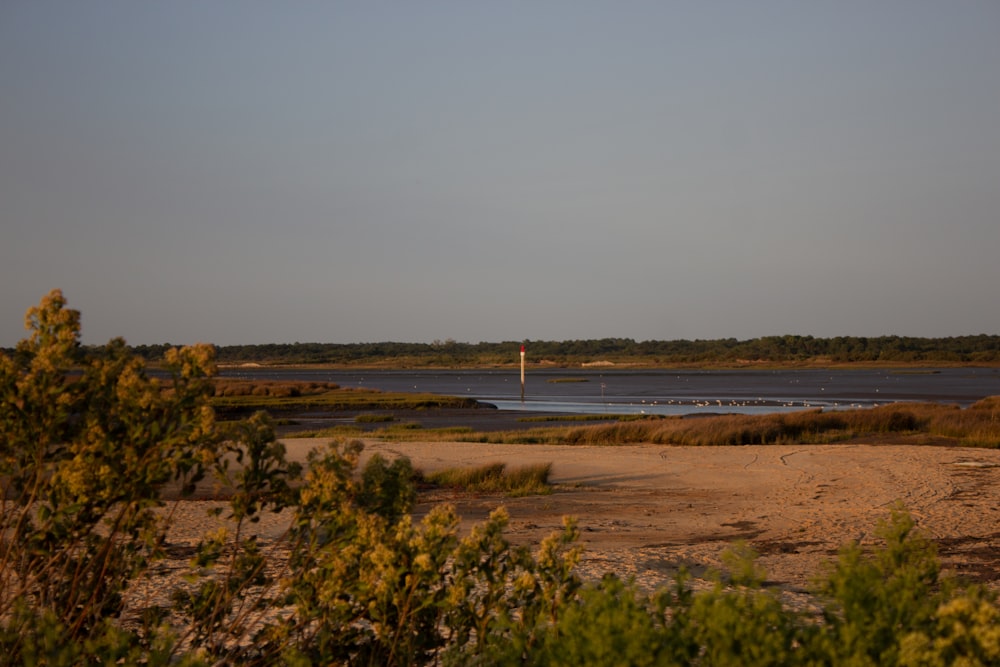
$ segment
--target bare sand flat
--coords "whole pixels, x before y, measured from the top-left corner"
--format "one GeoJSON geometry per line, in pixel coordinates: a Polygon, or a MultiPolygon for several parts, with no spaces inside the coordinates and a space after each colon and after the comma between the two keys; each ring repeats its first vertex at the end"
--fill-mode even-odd
{"type": "MultiPolygon", "coordinates": [[[[640,586],[653,587],[667,582],[681,565],[699,577],[721,565],[720,554],[731,544],[742,539],[759,552],[769,583],[793,594],[805,591],[824,563],[834,559],[839,547],[852,540],[875,545],[875,529],[898,501],[908,509],[923,532],[939,544],[941,559],[947,568],[995,587],[1000,586],[1000,451],[959,448],[882,445],[787,445],[691,448],[654,445],[602,446],[502,445],[461,443],[368,441],[363,455],[408,456],[416,468],[429,472],[446,467],[502,462],[511,466],[552,462],[552,495],[516,498],[437,492],[417,509],[420,515],[433,503],[454,503],[467,528],[502,503],[511,515],[508,537],[517,544],[536,544],[545,536],[561,528],[563,515],[577,518],[585,551],[580,571],[595,578],[605,571],[635,577],[640,586]]],[[[180,511],[176,539],[206,528],[203,502],[187,502],[180,511]]],[[[304,461],[309,449],[325,445],[325,439],[284,439],[291,459],[304,461]]],[[[287,525],[287,516],[269,515],[255,528],[268,538],[277,537],[287,525]]]]}

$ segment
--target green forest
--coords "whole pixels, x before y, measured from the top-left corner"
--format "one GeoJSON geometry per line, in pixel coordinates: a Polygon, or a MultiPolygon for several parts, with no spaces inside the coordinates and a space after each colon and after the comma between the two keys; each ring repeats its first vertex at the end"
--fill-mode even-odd
{"type": "MultiPolygon", "coordinates": [[[[560,341],[519,341],[466,343],[450,340],[427,343],[380,342],[376,343],[286,343],[216,346],[216,359],[221,364],[257,363],[278,365],[312,364],[399,367],[487,367],[519,364],[519,345],[525,344],[528,364],[544,364],[567,367],[597,362],[654,367],[696,366],[701,367],[737,367],[751,365],[867,365],[886,364],[909,365],[1000,365],[1000,335],[984,335],[932,338],[894,336],[821,338],[795,335],[771,336],[742,340],[732,338],[709,340],[636,341],[629,338],[612,338],[560,341]]],[[[160,362],[171,344],[132,346],[132,352],[150,362],[160,362]]]]}

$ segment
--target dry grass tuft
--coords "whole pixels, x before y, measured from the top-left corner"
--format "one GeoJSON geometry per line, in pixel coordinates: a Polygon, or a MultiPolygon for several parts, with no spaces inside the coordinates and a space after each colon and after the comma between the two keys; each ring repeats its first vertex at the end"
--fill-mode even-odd
{"type": "Polygon", "coordinates": [[[475,492],[502,493],[512,496],[547,494],[552,491],[548,481],[551,473],[552,463],[521,466],[509,469],[502,461],[471,468],[448,468],[426,476],[424,481],[438,486],[460,489],[475,492]]]}

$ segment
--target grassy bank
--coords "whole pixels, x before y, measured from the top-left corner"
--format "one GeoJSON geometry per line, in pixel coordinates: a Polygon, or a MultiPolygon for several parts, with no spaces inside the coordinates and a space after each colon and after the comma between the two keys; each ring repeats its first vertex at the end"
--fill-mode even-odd
{"type": "MultiPolygon", "coordinates": [[[[630,415],[609,423],[540,427],[514,431],[477,432],[468,428],[422,429],[413,425],[403,429],[398,425],[367,432],[364,436],[398,441],[427,440],[518,444],[612,445],[642,443],[689,446],[747,445],[752,444],[813,444],[858,441],[924,445],[946,445],[994,448],[1000,446],[1000,397],[990,397],[962,410],[957,406],[922,403],[903,403],[867,409],[826,412],[818,409],[798,412],[760,415],[722,415],[684,418],[647,416],[640,418],[630,415]]],[[[332,429],[295,434],[300,436],[331,437],[359,435],[358,428],[339,427],[332,429]]]]}
{"type": "Polygon", "coordinates": [[[964,409],[948,405],[916,403],[897,404],[868,409],[826,412],[818,410],[760,415],[725,415],[691,418],[651,418],[585,426],[575,426],[502,434],[486,434],[488,441],[608,445],[631,443],[649,443],[694,446],[766,444],[828,443],[867,439],[878,441],[890,440],[912,444],[945,444],[994,448],[1000,446],[1000,397],[990,397],[964,409]]]}
{"type": "Polygon", "coordinates": [[[427,393],[386,392],[368,388],[343,388],[333,383],[317,382],[298,382],[216,379],[214,383],[214,394],[210,400],[211,406],[221,413],[234,412],[249,413],[259,410],[275,413],[313,410],[340,411],[446,408],[474,408],[479,405],[475,400],[427,393]]]}

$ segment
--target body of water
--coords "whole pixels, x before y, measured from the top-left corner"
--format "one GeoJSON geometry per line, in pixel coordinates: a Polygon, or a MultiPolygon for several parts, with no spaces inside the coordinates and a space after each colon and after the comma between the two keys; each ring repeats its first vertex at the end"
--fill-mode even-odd
{"type": "Polygon", "coordinates": [[[519,370],[358,370],[232,368],[221,371],[223,377],[269,380],[296,380],[334,382],[343,387],[362,387],[390,391],[421,392],[468,397],[494,405],[503,410],[624,414],[772,413],[821,407],[825,409],[853,409],[899,402],[931,402],[955,404],[965,407],[987,396],[1000,394],[1000,368],[967,368],[920,370],[767,370],[694,371],[587,369],[534,370],[527,372],[522,402],[519,370]]]}

